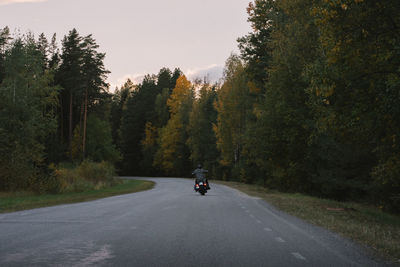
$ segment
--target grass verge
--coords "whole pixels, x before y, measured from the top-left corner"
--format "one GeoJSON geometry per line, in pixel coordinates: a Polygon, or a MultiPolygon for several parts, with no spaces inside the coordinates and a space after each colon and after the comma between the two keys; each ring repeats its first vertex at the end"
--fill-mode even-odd
{"type": "Polygon", "coordinates": [[[122,183],[109,187],[96,190],[89,190],[81,192],[74,192],[55,194],[44,194],[40,195],[30,192],[0,192],[0,213],[16,211],[57,205],[62,204],[82,202],[112,196],[137,192],[147,190],[153,188],[155,182],[136,180],[123,180],[122,183]]]}
{"type": "Polygon", "coordinates": [[[400,216],[398,216],[386,213],[377,208],[363,204],[350,202],[341,202],[313,197],[300,194],[292,194],[277,192],[255,185],[249,185],[235,182],[213,181],[232,187],[252,196],[260,197],[279,209],[315,225],[320,226],[372,249],[378,257],[384,258],[399,264],[400,260],[400,216]]]}

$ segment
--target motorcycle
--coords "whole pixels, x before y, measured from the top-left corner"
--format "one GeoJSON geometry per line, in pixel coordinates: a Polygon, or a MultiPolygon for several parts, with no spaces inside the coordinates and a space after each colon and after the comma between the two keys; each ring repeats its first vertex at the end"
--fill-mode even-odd
{"type": "Polygon", "coordinates": [[[207,194],[207,183],[205,181],[201,180],[199,182],[198,180],[198,184],[197,182],[195,186],[195,191],[200,193],[201,195],[205,195],[206,192],[207,194]]]}

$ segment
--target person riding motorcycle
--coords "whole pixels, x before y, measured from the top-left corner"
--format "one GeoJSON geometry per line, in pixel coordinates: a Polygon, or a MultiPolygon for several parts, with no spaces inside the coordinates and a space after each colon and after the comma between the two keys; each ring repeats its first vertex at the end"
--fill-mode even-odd
{"type": "Polygon", "coordinates": [[[201,164],[198,164],[197,169],[196,169],[191,173],[196,177],[194,186],[195,188],[197,183],[198,184],[201,180],[205,181],[207,185],[207,189],[209,190],[210,189],[209,185],[208,180],[209,179],[205,178],[205,173],[206,173],[209,171],[202,168],[201,164]]]}

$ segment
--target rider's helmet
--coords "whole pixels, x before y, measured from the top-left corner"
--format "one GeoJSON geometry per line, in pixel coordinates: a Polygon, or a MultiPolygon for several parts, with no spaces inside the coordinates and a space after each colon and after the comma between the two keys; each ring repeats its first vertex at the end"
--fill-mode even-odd
{"type": "Polygon", "coordinates": [[[203,166],[199,163],[197,167],[197,168],[201,169],[202,167],[203,166]]]}

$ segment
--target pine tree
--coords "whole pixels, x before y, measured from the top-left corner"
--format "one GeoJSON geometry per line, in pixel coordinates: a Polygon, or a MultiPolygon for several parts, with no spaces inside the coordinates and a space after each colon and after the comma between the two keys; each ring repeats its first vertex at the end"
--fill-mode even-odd
{"type": "MultiPolygon", "coordinates": [[[[62,42],[62,46],[61,63],[56,75],[56,80],[58,84],[60,84],[63,89],[60,98],[60,107],[61,119],[60,123],[61,137],[62,140],[67,140],[68,150],[71,151],[73,135],[73,130],[77,122],[76,115],[78,111],[76,107],[76,100],[77,96],[82,94],[83,86],[82,67],[83,63],[82,60],[83,56],[82,45],[82,38],[78,33],[76,29],[74,29],[69,32],[68,36],[65,36],[62,42]]],[[[71,158],[71,152],[69,152],[71,158]]]]}
{"type": "Polygon", "coordinates": [[[0,167],[0,190],[31,189],[40,177],[40,173],[45,169],[46,157],[44,144],[47,139],[56,129],[56,120],[53,107],[57,104],[57,89],[52,86],[52,74],[43,68],[44,60],[35,40],[29,35],[24,39],[18,38],[14,40],[10,47],[5,49],[4,63],[5,69],[4,78],[0,86],[0,167]]]}
{"type": "Polygon", "coordinates": [[[122,148],[121,141],[121,133],[120,131],[122,118],[123,110],[126,105],[126,101],[134,89],[135,87],[131,80],[129,78],[120,89],[117,88],[114,93],[112,98],[111,117],[112,131],[113,143],[120,149],[122,148]]]}
{"type": "Polygon", "coordinates": [[[7,47],[8,44],[11,39],[9,29],[7,26],[2,29],[0,29],[0,84],[1,84],[4,78],[5,74],[5,54],[7,47]]]}
{"type": "Polygon", "coordinates": [[[49,68],[52,68],[57,69],[60,62],[59,48],[58,48],[57,44],[56,33],[54,33],[51,40],[48,51],[49,53],[50,60],[49,61],[49,68]]]}
{"type": "Polygon", "coordinates": [[[38,49],[40,52],[43,58],[44,66],[42,67],[47,68],[48,66],[48,56],[49,44],[47,39],[43,32],[39,36],[37,43],[38,49]]]}
{"type": "Polygon", "coordinates": [[[143,168],[141,164],[143,158],[142,153],[141,142],[144,138],[146,122],[150,120],[154,115],[153,111],[153,107],[158,91],[156,83],[156,76],[146,75],[141,85],[138,85],[126,102],[126,106],[123,111],[121,126],[121,138],[123,161],[122,172],[125,174],[140,174],[144,172],[143,168]]]}
{"type": "Polygon", "coordinates": [[[108,92],[108,85],[105,81],[109,72],[110,71],[105,70],[104,63],[105,54],[97,52],[98,46],[95,41],[92,37],[92,35],[87,35],[83,40],[82,46],[83,48],[83,72],[84,94],[82,98],[82,104],[81,104],[84,108],[83,118],[79,119],[82,123],[83,132],[82,141],[82,154],[84,158],[86,155],[86,135],[87,123],[88,111],[89,105],[94,105],[97,101],[103,97],[102,94],[108,92]]]}
{"type": "Polygon", "coordinates": [[[97,52],[98,46],[92,36],[80,37],[75,28],[69,32],[69,35],[64,37],[61,58],[61,63],[57,71],[57,82],[62,86],[63,90],[60,99],[60,125],[61,139],[65,140],[67,135],[70,159],[72,156],[72,147],[73,133],[74,129],[78,127],[77,133],[81,134],[79,144],[81,156],[77,157],[81,159],[86,157],[85,149],[87,124],[87,118],[91,108],[102,99],[107,97],[108,86],[105,81],[109,71],[105,70],[104,63],[105,54],[97,52]]]}

